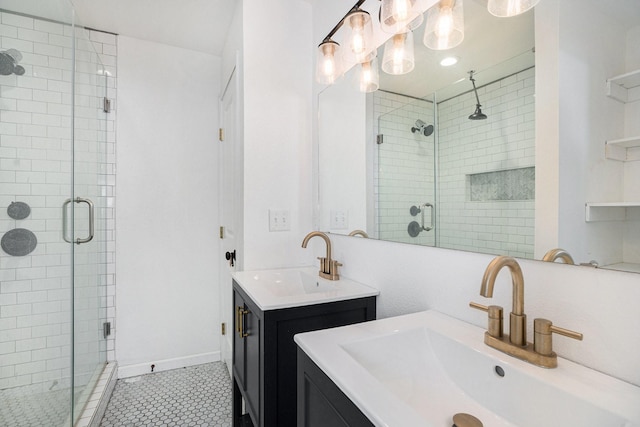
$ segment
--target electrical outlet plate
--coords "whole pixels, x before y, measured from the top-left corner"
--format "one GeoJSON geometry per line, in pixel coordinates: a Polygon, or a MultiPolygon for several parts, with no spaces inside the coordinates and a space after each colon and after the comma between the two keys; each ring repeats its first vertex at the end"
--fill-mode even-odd
{"type": "Polygon", "coordinates": [[[290,217],[289,210],[281,209],[269,209],[269,231],[273,232],[276,231],[290,231],[290,217]]]}

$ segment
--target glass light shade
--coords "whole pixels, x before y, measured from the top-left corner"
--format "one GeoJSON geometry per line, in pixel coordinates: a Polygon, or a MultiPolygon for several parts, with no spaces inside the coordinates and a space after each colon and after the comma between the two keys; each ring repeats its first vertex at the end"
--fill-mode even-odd
{"type": "Polygon", "coordinates": [[[380,15],[381,27],[383,31],[394,34],[407,31],[409,24],[417,18],[421,14],[416,5],[416,0],[382,0],[380,15]]]}
{"type": "Polygon", "coordinates": [[[464,38],[464,25],[463,0],[442,0],[427,11],[427,19],[423,41],[428,48],[435,50],[443,50],[452,48],[460,44],[464,38]]]}
{"type": "MultiPolygon", "coordinates": [[[[361,10],[357,10],[350,13],[345,19],[345,24],[350,30],[347,40],[347,43],[349,47],[349,54],[354,56],[356,62],[363,62],[374,48],[373,43],[373,31],[371,18],[368,12],[361,10]]],[[[346,54],[347,49],[345,49],[346,54]]]]}
{"type": "Polygon", "coordinates": [[[322,42],[319,46],[316,63],[316,80],[322,84],[332,84],[342,75],[342,68],[341,57],[339,53],[340,49],[340,45],[332,40],[322,42]]]}
{"type": "Polygon", "coordinates": [[[382,66],[382,70],[388,74],[397,75],[406,74],[413,70],[415,63],[414,55],[413,34],[410,30],[408,32],[396,34],[389,39],[385,44],[382,66]]]}
{"type": "Polygon", "coordinates": [[[378,60],[374,56],[370,61],[364,62],[359,65],[360,68],[359,73],[357,73],[355,84],[359,91],[367,93],[376,91],[379,87],[379,81],[378,60]]]}
{"type": "Polygon", "coordinates": [[[512,17],[523,13],[534,7],[540,0],[489,0],[487,7],[489,12],[493,15],[499,17],[512,17]]]}

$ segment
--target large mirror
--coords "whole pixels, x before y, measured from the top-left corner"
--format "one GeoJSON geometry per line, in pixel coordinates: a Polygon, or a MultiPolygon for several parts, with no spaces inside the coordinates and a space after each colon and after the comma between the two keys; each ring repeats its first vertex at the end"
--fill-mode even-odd
{"type": "Polygon", "coordinates": [[[633,97],[623,102],[607,97],[606,79],[640,67],[640,0],[622,0],[617,11],[606,10],[596,1],[569,0],[552,5],[538,5],[536,9],[512,18],[495,18],[486,11],[486,0],[464,0],[465,37],[462,45],[446,51],[429,50],[422,43],[423,25],[415,31],[415,69],[409,74],[393,76],[380,72],[380,90],[366,94],[357,91],[357,68],[353,68],[341,81],[324,89],[318,98],[319,174],[318,230],[413,244],[539,259],[549,250],[562,246],[580,263],[596,262],[602,267],[640,272],[640,202],[640,194],[635,194],[640,177],[639,162],[633,162],[634,145],[622,149],[603,142],[618,137],[640,135],[640,101],[633,97]],[[601,85],[577,96],[569,86],[576,80],[568,70],[554,77],[550,70],[565,65],[583,73],[586,67],[600,68],[603,60],[612,59],[615,46],[618,63],[603,66],[592,79],[601,85]],[[578,19],[606,30],[606,35],[584,37],[584,32],[536,37],[535,30],[546,33],[554,18],[568,28],[578,19]],[[584,97],[591,103],[600,103],[607,112],[588,111],[589,117],[576,117],[571,112],[584,97]],[[541,62],[543,76],[557,80],[537,89],[534,82],[542,80],[536,63],[541,62]],[[541,120],[561,130],[548,139],[546,126],[535,135],[541,120]],[[590,129],[590,135],[562,129],[571,123],[590,129]],[[445,57],[457,58],[457,64],[446,67],[439,65],[445,57]],[[585,138],[573,147],[569,148],[569,139],[585,138]],[[477,114],[476,105],[479,101],[484,117],[477,114]],[[567,89],[560,85],[566,77],[567,89]]]}

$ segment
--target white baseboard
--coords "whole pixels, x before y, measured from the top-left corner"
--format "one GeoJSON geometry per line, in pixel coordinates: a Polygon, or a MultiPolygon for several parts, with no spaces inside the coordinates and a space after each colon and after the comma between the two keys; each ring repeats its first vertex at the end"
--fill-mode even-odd
{"type": "Polygon", "coordinates": [[[153,372],[160,372],[179,368],[220,361],[220,351],[205,353],[170,359],[151,361],[134,365],[118,366],[118,378],[127,378],[151,373],[151,364],[155,365],[153,372]]]}

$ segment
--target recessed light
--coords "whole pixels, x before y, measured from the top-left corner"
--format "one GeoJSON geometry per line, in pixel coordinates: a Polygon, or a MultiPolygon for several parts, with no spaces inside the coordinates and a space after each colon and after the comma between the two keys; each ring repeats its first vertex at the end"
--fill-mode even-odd
{"type": "Polygon", "coordinates": [[[452,57],[447,57],[445,58],[440,61],[440,65],[445,67],[454,65],[458,62],[458,58],[454,56],[450,56],[452,57]]]}

